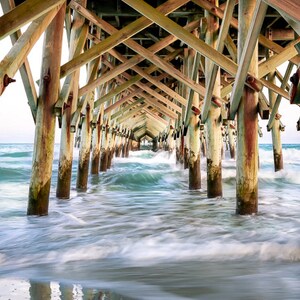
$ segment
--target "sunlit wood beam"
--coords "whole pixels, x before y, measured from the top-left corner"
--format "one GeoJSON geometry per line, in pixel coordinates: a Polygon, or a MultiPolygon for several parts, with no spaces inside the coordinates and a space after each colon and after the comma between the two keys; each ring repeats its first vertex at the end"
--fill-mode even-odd
{"type": "MultiPolygon", "coordinates": [[[[68,62],[61,67],[61,77],[67,76],[67,75],[96,57],[97,57],[103,54],[129,38],[140,31],[151,25],[153,22],[149,20],[145,17],[141,17],[123,28],[116,34],[112,35],[100,43],[92,47],[77,57],[68,62]]],[[[169,14],[190,0],[169,0],[157,8],[162,14],[169,14]]],[[[77,11],[80,12],[80,8],[78,8],[77,11]]]]}
{"type": "Polygon", "coordinates": [[[30,22],[53,10],[57,13],[62,5],[66,0],[49,0],[45,1],[35,0],[27,0],[16,7],[2,16],[0,18],[0,40],[18,30],[25,25],[30,22]]]}

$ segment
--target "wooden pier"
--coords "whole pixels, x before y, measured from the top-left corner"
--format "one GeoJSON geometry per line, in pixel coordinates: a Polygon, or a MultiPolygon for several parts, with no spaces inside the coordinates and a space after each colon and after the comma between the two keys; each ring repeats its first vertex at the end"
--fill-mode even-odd
{"type": "Polygon", "coordinates": [[[55,128],[56,120],[61,128],[60,149],[56,196],[61,199],[70,199],[73,153],[74,146],[80,146],[78,163],[76,189],[83,191],[87,190],[89,174],[97,175],[110,169],[114,157],[128,157],[130,150],[139,150],[142,140],[152,142],[153,150],[176,151],[176,162],[189,170],[189,189],[196,190],[201,188],[200,158],[207,161],[207,197],[222,197],[222,161],[224,150],[228,150],[232,159],[236,159],[236,213],[241,214],[257,214],[259,192],[258,185],[258,152],[259,118],[268,120],[268,130],[272,132],[275,172],[283,168],[281,137],[284,126],[280,120],[280,101],[289,101],[296,106],[300,104],[300,13],[300,0],[87,0],[25,0],[1,0],[3,14],[0,18],[0,39],[10,36],[12,47],[0,63],[0,96],[8,89],[13,88],[15,73],[20,71],[30,109],[36,126],[32,170],[28,201],[28,215],[47,215],[52,174],[55,128]],[[37,90],[27,57],[29,53],[44,32],[43,61],[37,90]],[[61,65],[61,54],[67,50],[69,61],[61,65]],[[82,67],[86,68],[86,82],[79,81],[82,67]],[[285,63],[286,69],[283,73],[277,68],[285,63]],[[63,34],[67,37],[67,46],[63,42],[63,34]],[[22,32],[24,25],[29,26],[22,32]]]}

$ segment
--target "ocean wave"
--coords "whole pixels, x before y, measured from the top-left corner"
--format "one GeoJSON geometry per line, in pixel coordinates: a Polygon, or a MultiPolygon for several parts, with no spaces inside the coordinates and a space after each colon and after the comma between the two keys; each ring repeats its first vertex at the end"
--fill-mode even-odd
{"type": "MultiPolygon", "coordinates": [[[[104,259],[119,259],[127,263],[134,265],[153,265],[165,262],[193,261],[212,262],[239,261],[245,259],[249,260],[272,261],[300,262],[300,244],[293,241],[283,244],[275,242],[257,242],[245,243],[217,241],[204,242],[200,244],[196,243],[183,243],[177,242],[164,243],[157,237],[148,237],[132,243],[125,239],[117,244],[111,244],[103,239],[102,245],[76,246],[71,249],[63,251],[50,251],[41,258],[43,262],[54,263],[58,262],[64,264],[69,262],[82,261],[100,261],[104,259]]],[[[22,263],[28,261],[23,256],[22,263]]],[[[39,263],[37,256],[36,263],[39,263]]]]}
{"type": "Polygon", "coordinates": [[[276,260],[281,261],[300,261],[300,245],[293,242],[282,244],[274,242],[261,242],[244,244],[246,243],[213,241],[199,244],[191,243],[159,243],[153,239],[150,238],[134,244],[123,247],[121,254],[122,254],[125,259],[141,264],[155,264],[162,260],[163,261],[182,261],[186,260],[209,261],[234,261],[244,259],[258,259],[262,261],[272,261],[276,260]]]}
{"type": "Polygon", "coordinates": [[[22,151],[24,152],[12,152],[4,153],[0,153],[0,157],[19,158],[26,157],[32,157],[32,151],[24,151],[26,152],[22,151]]]}

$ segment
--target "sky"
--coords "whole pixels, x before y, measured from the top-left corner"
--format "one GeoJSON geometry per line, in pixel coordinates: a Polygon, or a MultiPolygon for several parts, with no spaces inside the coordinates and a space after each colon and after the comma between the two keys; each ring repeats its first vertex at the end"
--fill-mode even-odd
{"type": "MultiPolygon", "coordinates": [[[[1,108],[0,113],[0,143],[33,143],[34,139],[34,124],[23,85],[19,72],[18,71],[14,77],[17,81],[9,85],[0,97],[1,108]]],[[[285,130],[281,135],[282,143],[300,143],[300,131],[296,131],[296,123],[300,116],[300,108],[296,105],[291,105],[288,100],[282,98],[279,113],[282,115],[281,120],[285,126],[285,130]]],[[[41,61],[43,37],[43,35],[31,51],[28,58],[33,75],[34,81],[38,80],[40,76],[41,61]]],[[[271,132],[266,131],[267,120],[259,120],[259,126],[262,126],[263,137],[259,139],[259,143],[272,143],[271,132]]],[[[11,48],[10,38],[8,37],[0,41],[0,59],[1,61],[11,48]]],[[[68,61],[68,53],[66,41],[64,43],[62,58],[62,64],[68,61]]],[[[60,131],[57,125],[55,142],[59,144],[60,138],[60,131]]],[[[278,69],[283,73],[286,66],[283,66],[278,69]]],[[[2,15],[2,11],[0,7],[0,15],[2,15]]],[[[38,86],[36,85],[37,93],[38,91],[38,86]]]]}

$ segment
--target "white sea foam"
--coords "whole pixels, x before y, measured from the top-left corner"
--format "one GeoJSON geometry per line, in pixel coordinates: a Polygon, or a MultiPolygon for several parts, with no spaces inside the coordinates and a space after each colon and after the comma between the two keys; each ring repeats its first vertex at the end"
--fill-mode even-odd
{"type": "Polygon", "coordinates": [[[255,242],[248,243],[230,242],[212,241],[199,244],[193,243],[162,243],[153,238],[149,238],[137,243],[123,247],[122,254],[124,257],[134,263],[145,265],[158,263],[160,261],[184,261],[188,260],[207,261],[232,261],[244,259],[258,259],[262,261],[272,261],[276,260],[281,261],[300,261],[300,245],[293,242],[285,244],[280,244],[273,242],[255,242]]]}

